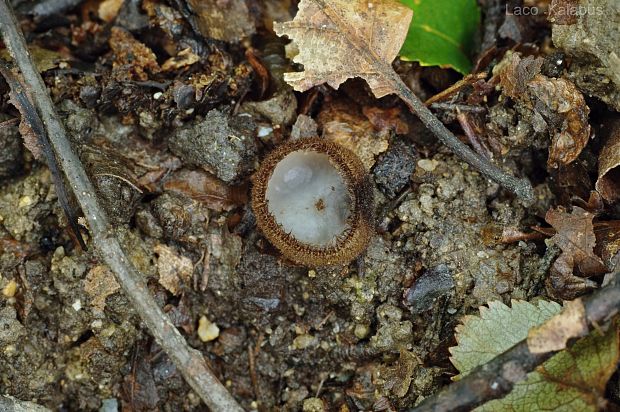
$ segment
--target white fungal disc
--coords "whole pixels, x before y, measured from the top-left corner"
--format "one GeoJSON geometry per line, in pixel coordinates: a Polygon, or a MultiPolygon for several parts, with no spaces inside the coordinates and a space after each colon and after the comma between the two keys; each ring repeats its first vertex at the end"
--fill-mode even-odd
{"type": "Polygon", "coordinates": [[[298,150],[287,155],[276,165],[267,186],[265,197],[268,204],[268,209],[282,229],[300,242],[316,247],[327,247],[335,244],[339,236],[349,229],[349,217],[351,213],[352,202],[350,194],[341,175],[331,162],[327,155],[310,150],[298,150]]]}

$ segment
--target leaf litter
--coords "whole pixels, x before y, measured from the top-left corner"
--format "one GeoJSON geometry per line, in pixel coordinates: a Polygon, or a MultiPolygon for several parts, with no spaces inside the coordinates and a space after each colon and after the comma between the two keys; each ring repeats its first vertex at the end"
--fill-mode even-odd
{"type": "MultiPolygon", "coordinates": [[[[502,399],[491,401],[475,409],[476,412],[488,411],[596,411],[605,403],[604,396],[606,384],[615,370],[615,365],[620,357],[619,328],[613,323],[606,331],[596,330],[586,337],[579,340],[569,348],[556,354],[533,371],[522,381],[516,383],[512,391],[502,399]]],[[[457,346],[450,348],[451,360],[462,376],[493,358],[523,339],[531,328],[537,327],[550,319],[560,319],[570,327],[570,323],[574,320],[579,324],[579,314],[576,319],[565,317],[566,308],[558,315],[561,307],[553,302],[540,300],[537,305],[521,301],[513,301],[509,307],[500,302],[490,302],[488,308],[481,307],[479,316],[471,315],[464,318],[456,331],[457,346]]],[[[563,345],[545,348],[552,350],[560,349],[563,345]]],[[[569,310],[569,314],[575,311],[569,310]]]]}
{"type": "MultiPolygon", "coordinates": [[[[244,407],[302,409],[312,407],[405,410],[442,387],[446,372],[455,373],[446,361],[456,319],[491,301],[478,320],[464,318],[478,335],[459,325],[452,359],[471,368],[517,342],[511,332],[525,340],[530,329],[558,312],[561,306],[543,299],[573,298],[597,287],[617,259],[616,146],[601,104],[585,97],[579,82],[549,71],[551,51],[520,48],[498,65],[499,75],[478,61],[477,72],[443,91],[455,73],[397,61],[393,66],[411,88],[433,98],[427,104],[455,132],[475,124],[464,138],[491,151],[494,161],[514,174],[521,173],[536,182],[537,202],[528,210],[441,148],[424,128],[394,98],[374,99],[360,83],[345,82],[339,92],[318,84],[324,75],[334,85],[359,74],[353,47],[341,47],[351,33],[377,47],[388,69],[407,28],[406,10],[398,16],[383,8],[390,2],[373,2],[375,10],[349,2],[343,4],[346,31],[335,29],[321,12],[301,31],[327,24],[320,50],[297,47],[306,74],[292,74],[293,86],[312,89],[294,96],[280,76],[292,68],[277,51],[282,43],[261,37],[271,29],[272,20],[291,20],[291,2],[218,1],[190,4],[175,2],[144,1],[142,5],[109,1],[68,12],[73,25],[69,42],[59,43],[67,27],[50,28],[52,36],[34,30],[29,36],[59,57],[44,75],[54,99],[75,102],[81,110],[61,105],[78,148],[89,157],[95,147],[106,154],[96,158],[115,174],[104,178],[93,168],[94,181],[123,189],[97,194],[109,198],[110,215],[120,210],[125,242],[148,282],[151,293],[194,347],[199,349],[244,407]],[[379,191],[379,234],[357,267],[304,269],[288,266],[254,229],[247,207],[247,178],[263,156],[286,139],[298,113],[294,129],[299,136],[338,134],[363,156],[379,191]],[[389,37],[381,37],[362,19],[389,18],[389,37]],[[488,344],[482,339],[497,335],[504,339],[482,349],[482,359],[457,348],[488,344]],[[216,108],[218,133],[199,133],[204,117],[216,108]],[[256,94],[251,72],[259,67],[268,81],[256,94]],[[231,25],[213,11],[215,6],[237,13],[231,25]],[[250,43],[260,63],[248,64],[242,49],[250,43]],[[431,277],[439,268],[448,281],[438,287],[431,277]],[[531,234],[530,227],[542,224],[546,212],[550,227],[531,234]],[[221,161],[222,148],[244,160],[221,161]],[[538,297],[530,303],[514,300],[511,309],[497,301],[538,297]],[[597,174],[600,196],[587,199],[597,174]],[[565,197],[553,184],[556,174],[563,177],[565,197]],[[416,302],[402,301],[407,291],[415,291],[416,302]],[[113,194],[133,190],[129,201],[113,194]],[[527,137],[517,146],[520,125],[527,137]],[[249,41],[239,39],[254,31],[260,33],[249,41]],[[182,142],[169,138],[184,129],[182,142]],[[552,236],[544,256],[544,235],[552,236]],[[198,142],[210,151],[195,151],[198,142]],[[86,55],[94,65],[82,65],[86,55]],[[312,72],[316,65],[330,70],[312,72]]],[[[125,408],[202,408],[161,348],[139,332],[140,326],[118,285],[92,252],[81,254],[72,248],[48,182],[28,154],[23,177],[1,181],[0,214],[0,286],[4,289],[2,319],[11,328],[0,336],[3,379],[8,378],[7,392],[54,407],[61,403],[93,411],[112,399],[125,408]],[[65,371],[36,361],[51,354],[68,365],[65,371]],[[14,365],[40,365],[33,376],[22,376],[14,365]],[[48,379],[63,379],[62,390],[48,379]],[[34,349],[22,352],[22,342],[34,349]]],[[[544,364],[507,398],[511,407],[587,409],[603,403],[604,387],[617,363],[617,337],[593,335],[570,344],[583,330],[578,310],[573,317],[560,317],[555,326],[530,334],[541,337],[537,350],[560,349],[569,340],[557,363],[544,364]],[[559,392],[554,380],[558,375],[568,384],[559,392]]],[[[366,64],[374,91],[392,93],[377,80],[375,66],[366,64]]],[[[504,51],[484,52],[488,62],[501,60],[504,51]]],[[[17,112],[2,110],[2,120],[15,117],[17,112]]],[[[4,144],[14,134],[0,134],[4,144]]],[[[501,411],[505,404],[485,407],[501,411]]],[[[278,32],[288,24],[275,25],[278,32]]]]}

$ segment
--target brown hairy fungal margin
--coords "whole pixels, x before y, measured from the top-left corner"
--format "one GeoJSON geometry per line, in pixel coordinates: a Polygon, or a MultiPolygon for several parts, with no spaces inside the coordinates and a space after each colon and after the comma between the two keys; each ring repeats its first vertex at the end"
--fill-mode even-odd
{"type": "MultiPolygon", "coordinates": [[[[266,157],[253,177],[252,200],[252,208],[256,216],[258,226],[268,240],[287,258],[296,263],[311,267],[341,264],[347,264],[360,255],[366,248],[374,232],[374,198],[370,179],[360,159],[351,151],[336,143],[316,137],[291,141],[278,146],[266,157]],[[334,239],[333,243],[325,247],[321,247],[301,242],[283,229],[270,211],[266,195],[269,182],[278,163],[288,155],[298,151],[312,151],[326,155],[345,183],[351,202],[346,230],[334,239]]],[[[300,217],[303,217],[303,210],[299,210],[300,217]]]]}

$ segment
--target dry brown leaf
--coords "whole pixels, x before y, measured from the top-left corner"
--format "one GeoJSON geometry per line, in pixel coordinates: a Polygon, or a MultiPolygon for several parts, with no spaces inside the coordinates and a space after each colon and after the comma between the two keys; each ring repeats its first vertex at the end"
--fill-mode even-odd
{"type": "Polygon", "coordinates": [[[201,34],[207,37],[228,42],[235,42],[244,37],[254,34],[256,28],[246,4],[245,0],[190,0],[186,3],[196,16],[196,24],[201,34]]]}
{"type": "Polygon", "coordinates": [[[24,142],[24,146],[30,151],[36,160],[43,160],[43,149],[39,141],[39,139],[30,126],[27,121],[25,121],[27,115],[13,91],[9,93],[10,98],[9,102],[15,106],[22,116],[18,128],[19,132],[24,142]]]}
{"type": "Polygon", "coordinates": [[[94,267],[88,272],[84,281],[84,290],[91,300],[91,305],[96,309],[100,311],[104,311],[106,298],[120,290],[120,286],[115,279],[114,275],[107,266],[99,265],[94,267]]]}
{"type": "Polygon", "coordinates": [[[408,124],[401,116],[401,109],[397,107],[386,109],[376,107],[364,106],[362,110],[363,114],[367,117],[376,130],[381,131],[393,131],[399,135],[403,135],[409,133],[409,128],[408,124]]]}
{"type": "Polygon", "coordinates": [[[158,254],[157,268],[159,276],[159,283],[172,293],[173,295],[177,295],[181,290],[181,286],[180,282],[183,281],[186,285],[190,284],[193,272],[193,264],[191,260],[185,256],[181,256],[173,249],[163,244],[159,244],[154,247],[154,252],[158,254]]]}
{"type": "Polygon", "coordinates": [[[238,186],[232,187],[206,172],[197,170],[193,171],[182,169],[169,177],[164,184],[164,189],[177,193],[181,193],[190,197],[195,200],[203,203],[210,209],[217,211],[228,211],[237,206],[247,203],[248,199],[246,186],[238,186]]]}
{"type": "Polygon", "coordinates": [[[588,329],[585,312],[585,308],[580,298],[575,300],[566,302],[561,313],[556,315],[540,326],[532,328],[528,333],[527,341],[530,352],[535,353],[545,353],[564,349],[568,340],[577,337],[585,336],[588,332],[588,329]]]}
{"type": "Polygon", "coordinates": [[[551,131],[552,141],[549,151],[548,165],[555,168],[559,166],[568,164],[576,160],[590,138],[591,127],[588,122],[588,118],[590,111],[583,96],[573,83],[565,79],[551,79],[538,74],[528,85],[530,91],[536,98],[535,108],[544,116],[548,118],[547,122],[551,124],[559,124],[551,131]]]}
{"type": "Polygon", "coordinates": [[[319,125],[323,130],[322,137],[346,147],[358,155],[358,156],[368,171],[375,165],[376,156],[386,151],[389,146],[388,140],[389,132],[377,132],[371,123],[359,110],[354,103],[348,100],[336,100],[324,104],[322,109],[318,116],[317,120],[319,125]]]}
{"type": "Polygon", "coordinates": [[[521,98],[526,91],[528,83],[540,72],[544,61],[542,58],[535,58],[531,56],[521,59],[517,53],[512,53],[509,61],[505,67],[498,69],[498,73],[500,80],[500,85],[503,89],[503,93],[508,96],[514,98],[521,98]]]}
{"type": "Polygon", "coordinates": [[[280,36],[285,35],[292,39],[299,51],[292,61],[304,65],[304,72],[286,73],[284,79],[298,91],[305,91],[312,87],[326,82],[334,88],[338,88],[346,79],[360,77],[366,80],[377,98],[394,92],[394,88],[386,80],[384,67],[377,64],[389,64],[397,55],[405,39],[412,16],[412,11],[395,0],[375,0],[371,2],[364,0],[301,0],[298,12],[294,21],[274,24],[276,33],[280,36]]]}
{"type": "Polygon", "coordinates": [[[99,4],[98,13],[99,17],[104,21],[108,23],[112,22],[117,16],[123,4],[123,0],[105,0],[99,4]]]}
{"type": "Polygon", "coordinates": [[[533,113],[540,117],[540,121],[545,125],[552,140],[549,149],[548,166],[554,168],[572,163],[577,158],[587,144],[590,137],[591,128],[588,122],[589,109],[582,94],[573,83],[565,79],[548,78],[540,73],[543,59],[536,59],[529,57],[522,59],[515,53],[507,57],[508,61],[499,65],[497,70],[503,94],[520,102],[533,113]]]}
{"type": "Polygon", "coordinates": [[[614,259],[620,252],[620,220],[614,221],[600,222],[594,223],[594,231],[596,235],[597,243],[595,251],[611,271],[614,267],[614,259]]]}
{"type": "Polygon", "coordinates": [[[399,358],[392,367],[381,366],[380,371],[380,376],[384,382],[382,387],[386,390],[388,390],[396,396],[401,398],[405,396],[409,390],[413,377],[415,371],[422,363],[418,356],[412,352],[404,350],[401,350],[399,358]]]}
{"type": "Polygon", "coordinates": [[[596,287],[596,283],[586,278],[599,274],[605,273],[607,269],[601,258],[594,253],[596,242],[593,224],[594,215],[578,207],[574,207],[572,213],[565,212],[562,208],[549,210],[546,215],[546,221],[554,227],[556,233],[551,239],[563,252],[555,261],[550,270],[550,274],[546,281],[547,287],[550,295],[558,299],[571,300],[596,287]]]}
{"type": "Polygon", "coordinates": [[[152,50],[145,45],[134,38],[131,33],[119,27],[112,27],[109,42],[111,49],[114,54],[113,69],[116,70],[118,76],[132,78],[143,81],[148,80],[148,73],[157,73],[161,71],[155,55],[152,50]]]}
{"type": "Polygon", "coordinates": [[[594,252],[594,248],[596,244],[593,222],[594,215],[578,207],[574,207],[572,213],[568,213],[561,208],[555,209],[550,209],[545,216],[545,220],[555,228],[557,232],[551,239],[562,251],[566,257],[568,262],[577,266],[582,275],[587,276],[604,273],[606,269],[601,259],[594,252]]]}
{"type": "Polygon", "coordinates": [[[179,69],[185,67],[190,66],[200,60],[199,56],[193,53],[190,47],[180,51],[177,55],[166,60],[162,65],[162,71],[170,71],[179,69]]]}
{"type": "Polygon", "coordinates": [[[611,122],[611,126],[609,132],[609,137],[599,155],[599,168],[598,179],[596,183],[596,189],[604,199],[610,202],[614,202],[620,199],[620,119],[616,119],[615,121],[611,122]]]}
{"type": "MultiPolygon", "coordinates": [[[[35,66],[40,73],[42,73],[52,69],[58,67],[60,62],[63,61],[63,56],[60,52],[48,49],[46,49],[35,44],[31,44],[27,46],[35,66]]],[[[11,61],[10,52],[6,49],[0,50],[0,58],[11,61]]]]}

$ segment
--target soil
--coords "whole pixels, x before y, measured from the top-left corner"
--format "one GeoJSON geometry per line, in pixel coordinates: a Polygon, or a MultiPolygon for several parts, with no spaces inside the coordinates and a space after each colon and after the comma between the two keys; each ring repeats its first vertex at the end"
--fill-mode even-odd
{"type": "MultiPolygon", "coordinates": [[[[283,41],[274,37],[270,23],[294,16],[296,1],[232,1],[235,19],[225,20],[208,10],[221,1],[143,0],[69,1],[14,2],[29,43],[52,53],[45,59],[35,54],[38,63],[52,65],[42,73],[60,115],[130,258],[148,283],[151,293],[193,347],[201,351],[218,377],[246,410],[405,410],[448,383],[456,372],[448,358],[459,319],[491,301],[562,297],[546,280],[557,253],[533,227],[545,225],[544,215],[552,206],[587,202],[597,176],[596,159],[603,143],[593,139],[572,164],[554,168],[546,166],[553,135],[566,131],[545,116],[542,126],[529,101],[510,100],[492,76],[508,50],[545,59],[540,76],[572,80],[584,96],[595,137],[616,115],[619,88],[613,62],[601,61],[617,43],[618,29],[580,25],[580,35],[604,39],[594,51],[555,50],[550,38],[564,45],[566,33],[544,20],[517,27],[526,42],[498,34],[503,22],[484,20],[486,32],[496,27],[496,50],[478,50],[487,81],[468,84],[444,103],[482,108],[485,114],[468,117],[483,131],[479,147],[465,136],[453,107],[432,109],[457,134],[511,174],[529,178],[535,186],[536,203],[527,206],[443,148],[402,103],[390,96],[376,101],[362,81],[349,81],[337,91],[324,86],[295,94],[282,80],[282,73],[293,69],[284,56],[283,41]],[[375,191],[376,231],[367,250],[348,266],[305,268],[285,260],[257,229],[248,197],[252,174],[266,154],[291,136],[314,135],[345,143],[363,158],[375,191]],[[600,88],[586,74],[607,63],[597,75],[612,79],[600,88]],[[571,65],[557,63],[559,53],[571,55],[571,65]],[[110,17],[103,5],[121,8],[110,17]]],[[[196,411],[207,410],[148,333],[82,229],[89,250],[82,250],[71,233],[46,165],[23,147],[17,121],[0,124],[0,353],[0,394],[61,411],[196,411]]],[[[436,95],[460,78],[452,71],[396,61],[395,69],[422,99],[436,95]]],[[[20,117],[9,101],[7,84],[0,78],[0,121],[20,117]]],[[[610,221],[620,218],[620,203],[607,202],[599,215],[610,221]]],[[[487,13],[490,1],[480,1],[487,13]]],[[[595,288],[603,278],[592,278],[595,288]]]]}

